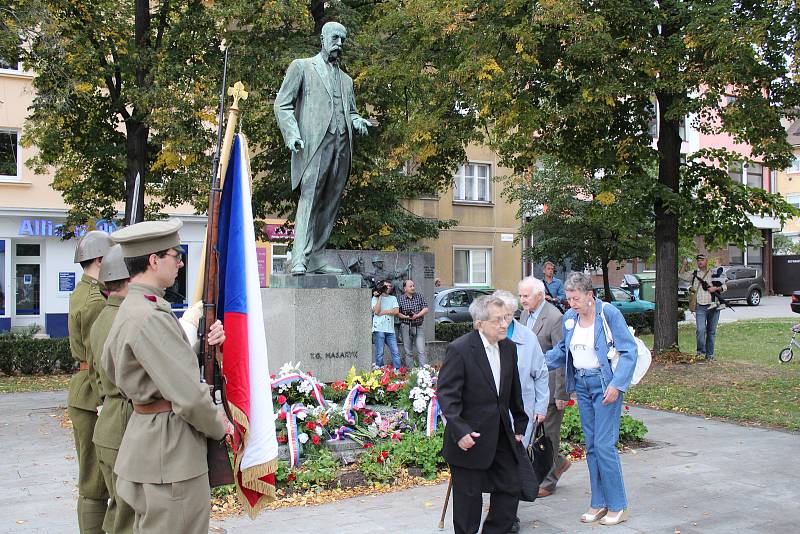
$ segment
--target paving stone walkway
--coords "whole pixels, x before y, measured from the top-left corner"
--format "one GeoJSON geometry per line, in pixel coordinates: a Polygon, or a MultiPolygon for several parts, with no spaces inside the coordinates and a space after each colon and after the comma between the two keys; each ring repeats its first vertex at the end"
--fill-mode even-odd
{"type": "MultiPolygon", "coordinates": [[[[621,456],[631,511],[631,520],[608,531],[616,533],[714,534],[794,532],[800,531],[800,434],[748,427],[672,413],[633,408],[631,412],[647,424],[654,447],[621,456]]],[[[33,533],[66,534],[77,532],[74,509],[76,500],[74,484],[77,471],[70,431],[60,427],[58,419],[66,402],[66,392],[0,395],[0,533],[33,533]]],[[[265,511],[255,522],[243,516],[212,523],[211,532],[240,534],[282,532],[318,534],[347,532],[370,533],[438,533],[437,525],[446,485],[439,485],[390,494],[354,498],[322,506],[265,511]]],[[[562,533],[603,532],[610,527],[580,524],[578,518],[588,504],[588,475],[584,461],[570,468],[553,496],[519,506],[523,533],[562,533]]],[[[453,532],[449,512],[444,532],[453,532]]]]}

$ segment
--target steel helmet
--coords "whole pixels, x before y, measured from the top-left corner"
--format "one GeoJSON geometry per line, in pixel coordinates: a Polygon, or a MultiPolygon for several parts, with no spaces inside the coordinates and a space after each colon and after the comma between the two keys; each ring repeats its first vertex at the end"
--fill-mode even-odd
{"type": "Polygon", "coordinates": [[[129,278],[129,274],[126,266],[122,252],[122,247],[118,244],[110,248],[108,252],[104,255],[100,268],[98,280],[103,283],[112,281],[123,280],[129,278]]]}
{"type": "Polygon", "coordinates": [[[85,234],[78,243],[75,251],[74,262],[77,263],[105,256],[114,243],[111,239],[108,233],[98,230],[94,230],[85,234]]]}

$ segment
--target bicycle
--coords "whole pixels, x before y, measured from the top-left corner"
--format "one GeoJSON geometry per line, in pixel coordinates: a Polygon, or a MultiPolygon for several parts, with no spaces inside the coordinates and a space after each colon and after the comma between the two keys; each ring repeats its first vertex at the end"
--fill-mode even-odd
{"type": "Polygon", "coordinates": [[[792,346],[797,347],[800,351],[800,342],[796,339],[800,331],[800,324],[795,324],[792,328],[793,335],[792,336],[787,347],[781,350],[778,356],[780,361],[784,363],[787,363],[791,361],[793,357],[793,353],[792,346]]]}

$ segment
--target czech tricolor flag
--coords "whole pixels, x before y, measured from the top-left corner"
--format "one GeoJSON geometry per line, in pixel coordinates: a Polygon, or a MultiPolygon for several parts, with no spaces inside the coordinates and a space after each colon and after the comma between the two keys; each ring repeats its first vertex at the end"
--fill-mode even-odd
{"type": "Polygon", "coordinates": [[[223,349],[223,372],[226,379],[227,400],[237,431],[234,438],[235,474],[241,503],[252,518],[275,498],[275,474],[278,450],[271,397],[267,351],[258,268],[250,186],[250,169],[247,143],[245,137],[238,133],[235,138],[225,178],[220,206],[218,234],[219,285],[217,311],[224,324],[226,339],[223,349]]]}

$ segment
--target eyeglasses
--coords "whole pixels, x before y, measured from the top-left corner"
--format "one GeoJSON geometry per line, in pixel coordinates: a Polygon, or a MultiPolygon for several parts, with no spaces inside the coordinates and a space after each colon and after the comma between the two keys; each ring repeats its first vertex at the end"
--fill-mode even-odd
{"type": "Polygon", "coordinates": [[[507,325],[511,323],[513,319],[513,314],[508,314],[503,316],[490,320],[483,321],[489,324],[496,326],[507,325]]]}
{"type": "Polygon", "coordinates": [[[183,254],[176,252],[174,253],[176,254],[171,254],[169,252],[165,253],[165,256],[169,256],[175,259],[177,263],[178,263],[182,262],[183,258],[183,254]]]}

